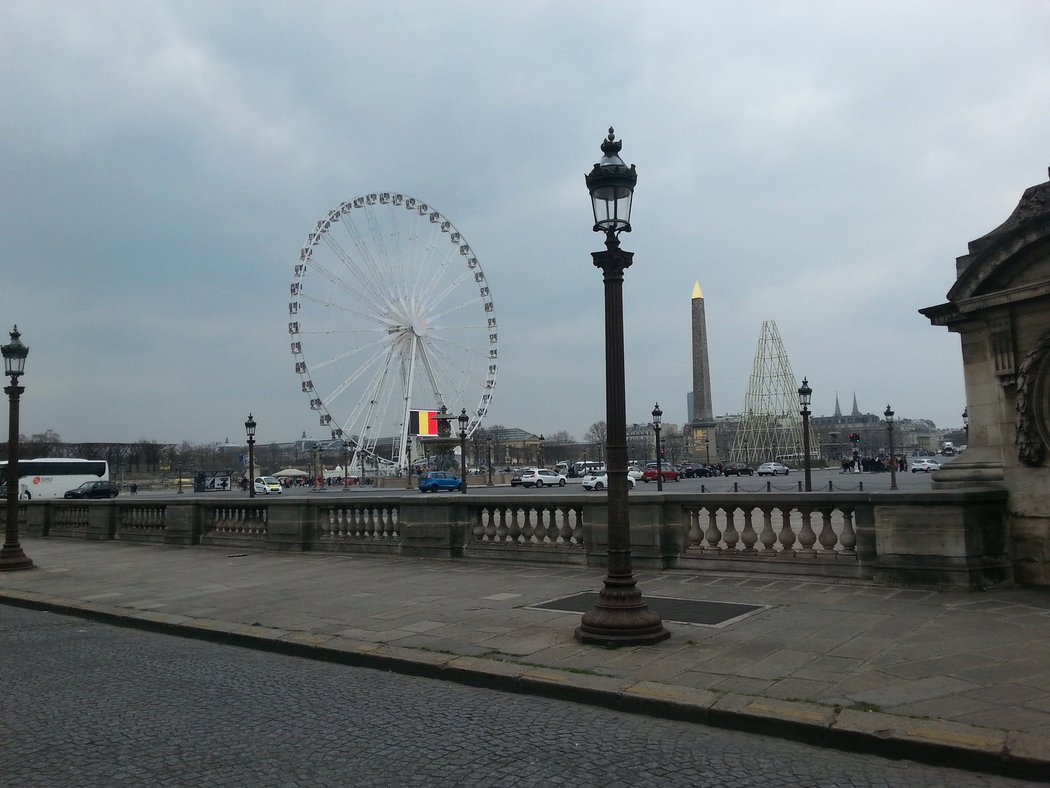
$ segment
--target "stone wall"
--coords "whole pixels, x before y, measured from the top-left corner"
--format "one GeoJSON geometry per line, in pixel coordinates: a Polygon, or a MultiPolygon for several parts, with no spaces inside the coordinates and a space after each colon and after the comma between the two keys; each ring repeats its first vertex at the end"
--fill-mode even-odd
{"type": "Polygon", "coordinates": [[[957,259],[957,280],[948,293],[948,303],[919,310],[934,323],[960,335],[969,419],[968,450],[934,478],[934,490],[971,489],[983,485],[1004,489],[1010,494],[1007,506],[1009,548],[1018,583],[1050,586],[1050,181],[1026,189],[1017,207],[1002,225],[969,244],[969,253],[957,259]]]}

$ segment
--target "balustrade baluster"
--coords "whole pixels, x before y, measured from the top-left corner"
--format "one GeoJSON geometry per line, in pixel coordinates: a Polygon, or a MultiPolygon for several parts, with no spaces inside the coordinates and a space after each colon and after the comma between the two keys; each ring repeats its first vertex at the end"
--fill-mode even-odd
{"type": "Polygon", "coordinates": [[[496,531],[497,541],[501,544],[506,542],[511,529],[511,523],[514,516],[513,509],[509,507],[505,507],[501,509],[501,517],[496,531]]]}
{"type": "Polygon", "coordinates": [[[763,526],[759,537],[764,547],[764,552],[769,552],[773,551],[777,540],[776,535],[772,527],[772,507],[766,506],[761,506],[763,518],[763,526]]]}
{"type": "Polygon", "coordinates": [[[736,546],[740,537],[735,525],[735,518],[737,507],[733,506],[723,507],[726,519],[726,526],[723,537],[728,552],[737,552],[736,546]]]}
{"type": "Polygon", "coordinates": [[[522,523],[527,516],[528,512],[524,508],[514,507],[512,510],[511,520],[509,524],[508,541],[512,543],[517,543],[521,541],[522,523]]]}
{"type": "Polygon", "coordinates": [[[537,511],[537,519],[535,531],[535,537],[537,542],[543,544],[548,542],[547,536],[549,531],[548,521],[553,525],[556,515],[557,507],[551,506],[542,506],[537,511]]]}
{"type": "Polygon", "coordinates": [[[686,510],[688,534],[688,543],[690,546],[695,545],[701,545],[703,537],[699,524],[700,522],[700,509],[688,508],[686,510]]]}
{"type": "Polygon", "coordinates": [[[536,527],[533,521],[542,517],[542,507],[537,507],[533,508],[527,507],[523,509],[524,521],[521,531],[522,538],[518,540],[527,544],[532,542],[536,527]]]}
{"type": "Polygon", "coordinates": [[[782,518],[782,526],[778,540],[782,546],[785,552],[791,551],[792,547],[797,540],[791,524],[791,512],[790,508],[786,506],[781,506],[780,510],[782,518]]]}
{"type": "Polygon", "coordinates": [[[799,535],[799,542],[801,546],[800,554],[810,556],[815,554],[813,546],[816,542],[816,536],[811,523],[812,507],[801,507],[802,525],[799,535]]]}
{"type": "Polygon", "coordinates": [[[823,521],[823,525],[819,537],[819,541],[825,551],[834,551],[838,538],[833,529],[832,524],[833,507],[822,507],[820,511],[823,521]]]}
{"type": "Polygon", "coordinates": [[[853,507],[843,507],[842,511],[843,515],[843,527],[840,542],[843,548],[842,554],[855,555],[856,539],[853,523],[853,519],[854,511],[853,507]]]}
{"type": "Polygon", "coordinates": [[[721,538],[721,533],[717,525],[717,517],[718,507],[707,507],[708,522],[708,526],[705,532],[705,536],[707,543],[705,550],[718,551],[721,538]]]}
{"type": "Polygon", "coordinates": [[[504,508],[499,506],[495,506],[489,509],[488,516],[488,521],[485,526],[485,541],[491,543],[497,541],[498,527],[502,525],[504,517],[504,508]]]}
{"type": "Polygon", "coordinates": [[[753,511],[751,507],[745,506],[743,510],[744,520],[744,527],[741,534],[741,538],[745,548],[740,552],[750,555],[757,553],[755,546],[758,540],[758,535],[753,526],[752,519],[753,511]]]}

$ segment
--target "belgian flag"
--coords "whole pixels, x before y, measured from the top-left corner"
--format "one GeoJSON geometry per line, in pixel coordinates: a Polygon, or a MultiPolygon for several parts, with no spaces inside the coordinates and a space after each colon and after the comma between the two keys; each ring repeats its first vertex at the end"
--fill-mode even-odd
{"type": "Polygon", "coordinates": [[[409,422],[409,434],[423,436],[434,436],[438,435],[438,423],[437,419],[438,411],[432,410],[411,410],[409,422]]]}

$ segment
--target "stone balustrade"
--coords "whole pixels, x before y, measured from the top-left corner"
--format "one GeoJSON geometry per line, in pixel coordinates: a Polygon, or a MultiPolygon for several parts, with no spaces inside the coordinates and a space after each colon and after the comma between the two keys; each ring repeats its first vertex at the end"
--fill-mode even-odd
{"type": "MultiPolygon", "coordinates": [[[[744,572],[871,581],[899,585],[978,587],[1010,583],[1013,579],[1005,522],[1006,493],[992,488],[918,493],[669,493],[630,497],[632,560],[637,568],[664,570],[684,568],[725,573],[744,572]]],[[[173,545],[482,559],[606,566],[608,503],[604,495],[546,495],[541,491],[523,491],[513,495],[384,496],[366,494],[240,500],[178,497],[137,500],[27,502],[20,507],[23,533],[37,536],[151,542],[173,545]]]]}

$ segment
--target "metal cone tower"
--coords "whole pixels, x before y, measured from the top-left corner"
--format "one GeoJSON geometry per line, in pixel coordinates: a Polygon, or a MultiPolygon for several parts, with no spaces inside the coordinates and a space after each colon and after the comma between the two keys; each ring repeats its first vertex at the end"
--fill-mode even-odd
{"type": "Polygon", "coordinates": [[[804,451],[798,393],[798,383],[791,369],[787,354],[774,321],[764,321],[753,364],[743,412],[731,454],[731,461],[752,464],[795,457],[801,460],[804,451]]]}

